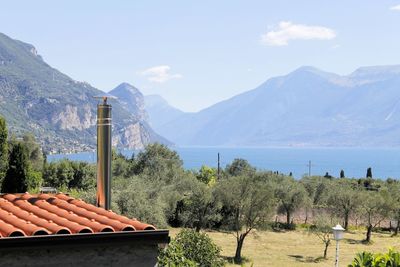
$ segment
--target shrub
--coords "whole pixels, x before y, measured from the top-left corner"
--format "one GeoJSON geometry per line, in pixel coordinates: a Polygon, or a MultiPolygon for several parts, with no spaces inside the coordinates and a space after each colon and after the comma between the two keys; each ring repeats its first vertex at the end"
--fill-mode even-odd
{"type": "Polygon", "coordinates": [[[357,254],[353,261],[350,265],[347,266],[352,267],[371,267],[392,266],[400,266],[400,253],[391,249],[389,249],[388,253],[382,254],[384,253],[378,253],[374,254],[366,251],[357,254]]]}
{"type": "Polygon", "coordinates": [[[211,239],[207,234],[194,231],[195,230],[183,229],[176,237],[165,250],[160,253],[158,260],[160,266],[194,266],[215,267],[224,266],[224,263],[220,256],[220,248],[213,243],[211,239]]]}

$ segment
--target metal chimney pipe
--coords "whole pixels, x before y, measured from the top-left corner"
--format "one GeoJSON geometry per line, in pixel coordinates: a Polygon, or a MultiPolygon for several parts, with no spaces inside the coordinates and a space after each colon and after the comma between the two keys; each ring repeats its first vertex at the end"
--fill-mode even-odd
{"type": "Polygon", "coordinates": [[[111,98],[107,96],[98,96],[95,98],[101,98],[104,102],[97,104],[97,197],[97,206],[101,207],[107,210],[111,209],[110,208],[111,202],[111,170],[112,148],[112,119],[111,115],[112,107],[111,105],[107,103],[107,98],[111,98]]]}

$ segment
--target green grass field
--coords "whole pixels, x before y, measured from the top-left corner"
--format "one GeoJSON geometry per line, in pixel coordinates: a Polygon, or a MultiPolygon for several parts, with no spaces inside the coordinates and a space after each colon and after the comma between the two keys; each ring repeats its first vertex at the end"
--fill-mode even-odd
{"type": "MultiPolygon", "coordinates": [[[[309,266],[313,267],[328,266],[334,266],[335,250],[335,241],[332,241],[331,245],[328,250],[328,259],[317,262],[315,260],[323,255],[323,244],[316,236],[308,234],[305,230],[298,230],[283,232],[261,231],[262,232],[255,231],[246,238],[242,254],[247,259],[243,266],[277,266],[281,267],[292,266],[309,266]]],[[[368,245],[361,243],[361,241],[364,237],[364,231],[360,231],[352,233],[345,233],[344,238],[340,243],[340,266],[347,266],[352,260],[357,252],[365,250],[376,252],[386,252],[390,246],[400,251],[400,237],[391,237],[390,234],[373,233],[372,238],[373,243],[368,245]]],[[[234,256],[236,245],[236,241],[233,234],[223,233],[211,231],[206,232],[214,241],[218,245],[222,248],[222,255],[227,258],[234,256]]],[[[180,229],[170,229],[172,237],[176,235],[180,229]]],[[[239,265],[229,264],[226,266],[237,266],[239,265]]]]}

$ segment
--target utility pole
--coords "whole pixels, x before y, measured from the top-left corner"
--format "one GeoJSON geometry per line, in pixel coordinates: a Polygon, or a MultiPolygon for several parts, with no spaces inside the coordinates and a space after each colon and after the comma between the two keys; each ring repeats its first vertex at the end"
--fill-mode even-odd
{"type": "Polygon", "coordinates": [[[218,158],[217,161],[218,159],[217,166],[217,178],[219,181],[220,177],[220,154],[218,151],[217,158],[218,158]]]}
{"type": "Polygon", "coordinates": [[[311,174],[311,169],[312,163],[311,165],[311,161],[310,159],[308,164],[309,170],[309,175],[308,175],[310,178],[311,174]]]}

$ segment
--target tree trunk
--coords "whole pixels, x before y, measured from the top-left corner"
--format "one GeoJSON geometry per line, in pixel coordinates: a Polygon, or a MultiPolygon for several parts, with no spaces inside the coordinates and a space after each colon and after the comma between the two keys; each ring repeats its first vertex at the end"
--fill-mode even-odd
{"type": "Polygon", "coordinates": [[[372,228],[373,228],[371,224],[369,224],[367,228],[366,238],[365,240],[368,244],[371,240],[371,238],[372,228]]]}
{"type": "Polygon", "coordinates": [[[397,236],[399,231],[400,225],[400,217],[397,221],[397,224],[395,229],[394,236],[397,236]]]}
{"type": "Polygon", "coordinates": [[[291,215],[290,211],[287,211],[286,215],[287,219],[286,217],[287,221],[286,222],[287,226],[289,226],[291,222],[290,220],[291,216],[291,215]]]}
{"type": "Polygon", "coordinates": [[[327,259],[327,252],[330,242],[330,240],[325,243],[324,255],[324,259],[327,259]]]}
{"type": "Polygon", "coordinates": [[[245,236],[246,235],[241,234],[239,237],[239,239],[237,241],[237,246],[235,255],[234,259],[234,263],[236,264],[240,264],[242,261],[241,252],[245,236]]]}
{"type": "Polygon", "coordinates": [[[344,228],[347,232],[348,228],[349,214],[349,212],[345,212],[344,221],[344,228]]]}
{"type": "Polygon", "coordinates": [[[305,219],[304,224],[307,224],[308,220],[308,207],[306,207],[305,212],[305,219]]]}

